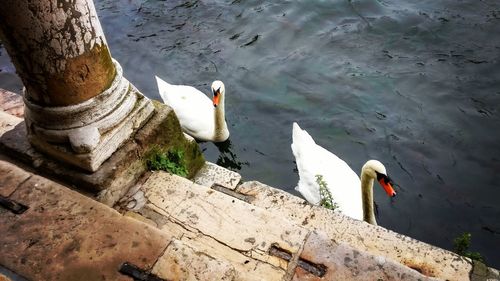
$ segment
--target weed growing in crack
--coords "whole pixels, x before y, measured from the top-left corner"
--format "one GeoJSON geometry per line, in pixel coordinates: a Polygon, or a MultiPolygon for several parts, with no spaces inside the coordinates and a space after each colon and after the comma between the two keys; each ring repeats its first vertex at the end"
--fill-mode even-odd
{"type": "Polygon", "coordinates": [[[481,254],[477,252],[472,252],[468,251],[471,243],[471,233],[466,232],[459,236],[453,240],[454,247],[454,252],[460,255],[470,258],[470,259],[479,261],[483,263],[485,262],[485,261],[481,254]]]}
{"type": "Polygon", "coordinates": [[[323,207],[328,209],[333,210],[337,209],[339,207],[337,203],[335,202],[334,201],[332,196],[329,190],[328,191],[328,186],[326,182],[324,180],[322,175],[316,175],[316,182],[317,182],[319,186],[320,196],[320,201],[319,205],[323,207]]]}
{"type": "Polygon", "coordinates": [[[180,149],[173,148],[167,151],[164,151],[157,147],[153,147],[146,157],[146,164],[149,170],[163,170],[184,177],[186,177],[188,173],[184,157],[184,152],[180,149]]]}

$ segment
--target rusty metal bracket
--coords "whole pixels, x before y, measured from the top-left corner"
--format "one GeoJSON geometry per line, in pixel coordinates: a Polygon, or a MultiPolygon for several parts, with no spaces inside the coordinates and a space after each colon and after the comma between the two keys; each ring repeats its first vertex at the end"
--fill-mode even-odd
{"type": "Polygon", "coordinates": [[[299,258],[298,262],[298,266],[309,272],[314,275],[315,275],[319,277],[323,277],[326,273],[327,272],[327,268],[325,265],[321,264],[316,264],[301,258],[299,258]]]}
{"type": "Polygon", "coordinates": [[[269,249],[269,255],[277,257],[282,259],[288,261],[288,262],[292,260],[292,253],[279,247],[277,244],[273,244],[269,249]]]}
{"type": "Polygon", "coordinates": [[[253,200],[252,196],[242,194],[234,191],[226,187],[216,183],[215,183],[211,186],[211,190],[212,189],[225,194],[233,197],[239,200],[249,203],[253,200]]]}
{"type": "Polygon", "coordinates": [[[5,197],[1,196],[0,197],[0,206],[8,210],[17,215],[24,213],[29,207],[17,202],[5,197]]]}
{"type": "MultiPolygon", "coordinates": [[[[319,277],[323,277],[326,273],[327,272],[327,268],[325,265],[321,264],[317,264],[309,261],[302,258],[299,258],[297,263],[297,267],[298,266],[312,274],[319,277]]],[[[277,244],[273,244],[270,248],[269,251],[269,255],[274,256],[280,258],[289,262],[292,260],[292,253],[284,249],[280,248],[277,244]]]]}
{"type": "Polygon", "coordinates": [[[168,281],[157,276],[153,274],[148,271],[142,269],[137,266],[132,264],[128,262],[124,262],[120,267],[119,272],[123,274],[133,278],[134,281],[168,281]]]}

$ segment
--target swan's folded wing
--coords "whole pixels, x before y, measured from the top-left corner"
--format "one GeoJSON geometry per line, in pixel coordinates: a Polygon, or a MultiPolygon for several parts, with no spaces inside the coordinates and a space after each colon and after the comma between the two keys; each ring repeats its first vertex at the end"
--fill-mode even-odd
{"type": "Polygon", "coordinates": [[[293,124],[292,142],[291,147],[296,160],[296,163],[299,175],[299,181],[296,190],[300,192],[301,194],[309,203],[317,205],[320,201],[319,186],[316,181],[316,175],[318,168],[311,154],[313,153],[316,145],[313,139],[306,131],[301,129],[295,121],[293,124]]]}
{"type": "Polygon", "coordinates": [[[335,203],[339,206],[341,212],[354,218],[362,220],[361,191],[361,186],[359,178],[355,172],[349,167],[347,163],[331,152],[316,144],[312,138],[305,130],[301,130],[299,126],[294,123],[292,150],[295,157],[299,174],[299,182],[296,189],[302,194],[307,201],[313,204],[318,204],[320,200],[319,187],[316,176],[321,175],[329,190],[335,203]]]}
{"type": "Polygon", "coordinates": [[[179,120],[184,131],[190,135],[196,138],[203,140],[203,136],[210,136],[214,129],[214,108],[210,99],[200,91],[193,87],[182,85],[171,85],[162,80],[157,78],[159,92],[165,104],[166,104],[173,108],[179,120]]]}

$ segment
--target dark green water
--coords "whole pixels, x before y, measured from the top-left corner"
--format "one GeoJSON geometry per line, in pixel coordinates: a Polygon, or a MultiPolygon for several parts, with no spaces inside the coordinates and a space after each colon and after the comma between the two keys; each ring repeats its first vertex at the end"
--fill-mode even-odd
{"type": "MultiPolygon", "coordinates": [[[[202,144],[207,158],[238,170],[246,180],[258,180],[293,193],[298,177],[290,147],[292,122],[296,121],[314,137],[317,143],[337,154],[358,171],[366,160],[373,158],[384,162],[392,178],[399,184],[397,197],[391,201],[381,189],[375,190],[379,225],[447,249],[452,249],[452,240],[464,232],[472,232],[472,250],[482,253],[490,266],[500,267],[500,3],[496,1],[369,1],[320,1],[316,0],[288,1],[184,1],[94,0],[113,55],[124,67],[126,77],[151,98],[159,99],[154,78],[155,73],[171,83],[194,85],[208,94],[210,83],[216,79],[224,80],[227,92],[226,111],[231,133],[231,151],[222,153],[211,143],[202,144]]],[[[20,85],[7,61],[5,51],[0,49],[0,82],[3,87],[19,91],[20,85]]]]}

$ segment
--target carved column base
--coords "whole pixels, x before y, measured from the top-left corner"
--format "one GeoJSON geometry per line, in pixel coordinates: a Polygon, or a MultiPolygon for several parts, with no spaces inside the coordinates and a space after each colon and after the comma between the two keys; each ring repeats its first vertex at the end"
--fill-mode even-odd
{"type": "Polygon", "coordinates": [[[118,62],[114,61],[117,75],[111,85],[106,91],[91,99],[79,104],[61,107],[41,107],[25,99],[26,108],[25,119],[27,127],[29,141],[36,149],[53,157],[92,172],[96,171],[103,162],[107,159],[149,119],[153,113],[154,108],[150,100],[144,96],[127,80],[123,77],[122,70],[118,62]]]}

